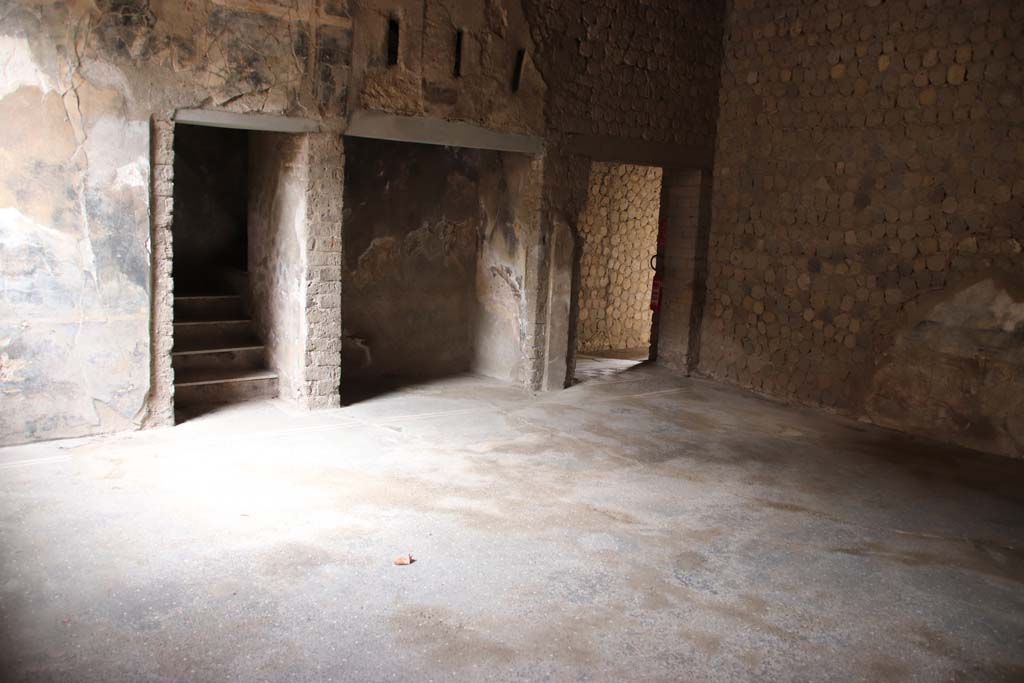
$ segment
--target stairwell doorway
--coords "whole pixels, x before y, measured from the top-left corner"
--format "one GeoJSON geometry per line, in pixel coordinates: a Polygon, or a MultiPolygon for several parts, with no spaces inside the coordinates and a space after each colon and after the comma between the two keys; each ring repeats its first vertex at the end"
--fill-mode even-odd
{"type": "MultiPolygon", "coordinates": [[[[169,426],[207,411],[209,406],[277,395],[301,410],[336,407],[339,403],[340,363],[340,258],[344,152],[341,136],[311,119],[258,113],[237,113],[203,109],[178,109],[169,116],[154,116],[151,122],[151,222],[152,286],[150,391],[143,420],[147,426],[169,426]],[[235,229],[233,257],[215,260],[216,270],[198,274],[187,259],[176,259],[175,235],[193,213],[184,205],[201,199],[203,192],[188,193],[183,160],[174,156],[190,143],[179,138],[193,134],[195,126],[229,130],[238,152],[247,155],[244,173],[235,165],[234,177],[246,179],[244,237],[235,229]]],[[[208,175],[231,165],[213,150],[208,175]]],[[[203,155],[211,151],[194,144],[203,155]]]]}
{"type": "Polygon", "coordinates": [[[174,340],[171,359],[175,377],[175,409],[179,421],[206,411],[211,407],[251,399],[277,397],[278,376],[267,361],[266,346],[254,320],[250,263],[250,212],[252,207],[250,167],[251,132],[236,129],[178,124],[174,140],[174,215],[173,220],[174,340]]]}

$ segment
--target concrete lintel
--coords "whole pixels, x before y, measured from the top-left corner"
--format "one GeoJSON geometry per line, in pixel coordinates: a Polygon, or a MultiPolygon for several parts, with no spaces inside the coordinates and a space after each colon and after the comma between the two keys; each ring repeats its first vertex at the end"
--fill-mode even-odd
{"type": "Polygon", "coordinates": [[[667,143],[636,140],[594,135],[569,135],[568,146],[569,151],[596,161],[614,162],[667,167],[712,169],[714,153],[713,147],[691,147],[667,143]]]}
{"type": "Polygon", "coordinates": [[[264,114],[242,114],[230,112],[198,109],[180,109],[175,112],[174,121],[178,123],[215,127],[236,129],[286,133],[306,133],[319,131],[320,127],[319,123],[311,119],[264,114]]]}
{"type": "Polygon", "coordinates": [[[403,116],[365,110],[354,113],[345,132],[346,136],[426,144],[520,153],[536,156],[544,153],[544,143],[542,138],[524,134],[501,132],[470,124],[422,117],[403,116]]]}

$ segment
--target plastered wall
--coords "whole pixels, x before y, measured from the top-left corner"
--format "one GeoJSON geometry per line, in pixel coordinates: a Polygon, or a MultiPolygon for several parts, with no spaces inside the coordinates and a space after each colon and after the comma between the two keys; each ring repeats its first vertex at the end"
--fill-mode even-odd
{"type": "Polygon", "coordinates": [[[510,55],[531,45],[519,3],[427,3],[350,2],[337,0],[25,0],[4,4],[0,14],[0,115],[5,124],[0,131],[0,252],[4,287],[0,295],[0,444],[95,433],[173,422],[173,373],[171,368],[174,160],[174,111],[189,108],[296,116],[317,121],[324,132],[312,137],[308,148],[306,270],[306,323],[301,401],[309,406],[336,405],[340,338],[340,249],[343,158],[340,137],[351,105],[479,122],[500,130],[543,131],[544,83],[528,59],[519,93],[512,93],[510,55]],[[395,8],[406,12],[402,33],[403,63],[389,69],[382,62],[386,46],[376,38],[395,8]],[[468,30],[464,77],[446,77],[444,64],[451,60],[455,25],[468,30]],[[357,32],[366,39],[357,52],[353,40],[357,32]],[[412,87],[387,87],[389,77],[412,87]]]}
{"type": "MultiPolygon", "coordinates": [[[[110,84],[116,73],[106,72],[94,82],[77,77],[69,59],[76,51],[65,23],[66,3],[35,6],[31,3],[6,8],[0,28],[0,63],[5,64],[0,89],[0,167],[0,260],[3,284],[0,296],[0,442],[8,443],[129,428],[142,420],[149,381],[149,118],[131,115],[124,89],[110,84]]],[[[83,54],[98,48],[89,35],[80,38],[83,54]]]]}
{"type": "Polygon", "coordinates": [[[238,112],[309,113],[315,116],[344,109],[340,99],[323,100],[323,69],[315,69],[319,36],[310,29],[320,9],[307,7],[303,12],[281,11],[281,3],[219,2],[28,0],[4,5],[0,27],[0,62],[5,65],[0,83],[0,155],[4,172],[0,182],[0,249],[4,287],[0,297],[0,442],[5,443],[112,431],[171,421],[170,319],[170,229],[173,200],[173,110],[180,107],[222,108],[238,112]]]}
{"type": "Polygon", "coordinates": [[[249,308],[259,337],[266,347],[266,361],[278,375],[279,396],[298,401],[303,395],[305,359],[306,255],[303,247],[307,237],[306,215],[308,178],[308,141],[305,136],[276,133],[253,132],[248,135],[248,234],[249,308]]]}
{"type": "Polygon", "coordinates": [[[722,21],[726,4],[718,0],[622,2],[618,0],[525,0],[526,13],[532,28],[537,52],[536,61],[550,88],[547,104],[547,126],[558,133],[666,142],[699,147],[710,146],[713,142],[721,51],[722,21]]]}
{"type": "Polygon", "coordinates": [[[1024,238],[1024,41],[1024,4],[1006,1],[963,2],[736,0],[728,21],[718,131],[706,309],[698,369],[707,375],[790,400],[832,408],[888,426],[1009,455],[1024,456],[1024,303],[1022,273],[1024,238]]]}
{"type": "Polygon", "coordinates": [[[587,202],[579,224],[582,247],[577,350],[582,352],[612,350],[646,350],[650,340],[652,317],[650,306],[653,275],[651,260],[656,251],[662,175],[661,168],[597,162],[591,166],[587,202]]]}

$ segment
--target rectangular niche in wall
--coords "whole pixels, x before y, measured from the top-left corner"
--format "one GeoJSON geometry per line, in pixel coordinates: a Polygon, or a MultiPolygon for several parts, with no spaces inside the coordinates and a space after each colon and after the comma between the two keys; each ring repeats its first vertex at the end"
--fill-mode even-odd
{"type": "Polygon", "coordinates": [[[393,16],[388,19],[387,48],[387,64],[390,66],[398,65],[399,61],[400,21],[397,17],[393,16]]]}
{"type": "Polygon", "coordinates": [[[473,372],[511,381],[521,381],[523,370],[521,322],[525,243],[517,216],[518,186],[530,171],[530,158],[519,154],[347,137],[342,251],[343,397],[353,385],[395,386],[426,378],[473,372]]]}

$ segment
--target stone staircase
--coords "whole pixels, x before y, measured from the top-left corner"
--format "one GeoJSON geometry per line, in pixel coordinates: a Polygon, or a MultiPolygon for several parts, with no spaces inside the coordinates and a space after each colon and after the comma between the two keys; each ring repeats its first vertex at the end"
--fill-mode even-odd
{"type": "Polygon", "coordinates": [[[175,407],[230,403],[278,396],[278,375],[266,367],[265,347],[255,332],[251,320],[245,315],[241,297],[237,295],[204,295],[200,296],[176,296],[174,300],[174,341],[172,363],[175,373],[175,407]]]}

